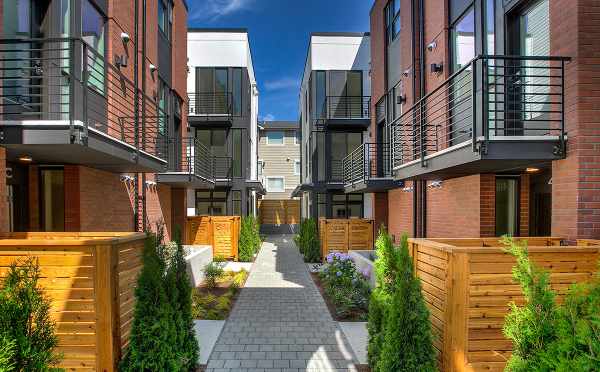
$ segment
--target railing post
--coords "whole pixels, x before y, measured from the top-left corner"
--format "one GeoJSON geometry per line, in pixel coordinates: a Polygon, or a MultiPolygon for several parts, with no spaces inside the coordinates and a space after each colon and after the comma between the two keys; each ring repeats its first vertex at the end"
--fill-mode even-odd
{"type": "Polygon", "coordinates": [[[75,39],[70,39],[68,43],[69,47],[69,119],[70,127],[69,131],[70,137],[70,142],[75,143],[74,122],[74,114],[75,108],[74,101],[75,93],[74,95],[75,87],[75,69],[75,39]]]}
{"type": "Polygon", "coordinates": [[[85,139],[85,142],[87,145],[88,131],[88,78],[89,80],[87,61],[87,43],[81,42],[83,50],[82,71],[82,78],[83,82],[82,87],[82,101],[83,119],[85,139]]]}
{"type": "MultiPolygon", "coordinates": [[[[477,70],[477,59],[472,60],[472,98],[471,96],[472,102],[471,101],[472,109],[472,134],[471,132],[472,138],[472,151],[475,152],[477,151],[477,129],[478,125],[477,104],[477,70]]],[[[482,97],[483,95],[483,89],[482,91],[482,97]]]]}
{"type": "MultiPolygon", "coordinates": [[[[560,138],[561,156],[564,157],[566,156],[565,132],[565,60],[561,58],[561,110],[560,108],[561,114],[561,129],[560,138]]],[[[551,65],[551,62],[548,64],[551,65]]]]}

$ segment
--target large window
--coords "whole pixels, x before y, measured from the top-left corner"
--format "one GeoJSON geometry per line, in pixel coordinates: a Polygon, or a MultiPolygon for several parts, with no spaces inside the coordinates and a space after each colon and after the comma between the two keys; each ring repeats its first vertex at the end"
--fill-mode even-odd
{"type": "Polygon", "coordinates": [[[315,71],[315,105],[316,105],[314,114],[316,119],[324,118],[327,112],[325,105],[326,105],[327,88],[326,83],[326,71],[315,71]]]}
{"type": "Polygon", "coordinates": [[[84,0],[82,4],[82,38],[89,47],[87,58],[88,84],[100,93],[104,93],[105,75],[104,54],[105,56],[105,18],[94,5],[91,4],[89,0],[84,0]]]}
{"type": "Polygon", "coordinates": [[[285,190],[285,181],[284,177],[267,177],[267,192],[284,192],[285,190]]]}
{"type": "Polygon", "coordinates": [[[223,216],[227,215],[227,192],[223,191],[196,191],[196,214],[202,216],[202,215],[219,216],[223,216]]]}
{"type": "Polygon", "coordinates": [[[362,71],[329,71],[329,96],[327,105],[328,115],[329,118],[361,118],[363,114],[362,85],[362,71]]]}
{"type": "Polygon", "coordinates": [[[40,170],[40,201],[41,223],[41,227],[43,231],[65,231],[65,207],[64,170],[61,168],[48,168],[40,170]]]}
{"type": "Polygon", "coordinates": [[[198,67],[196,70],[196,90],[195,105],[189,105],[195,107],[195,113],[199,114],[216,115],[225,115],[231,113],[231,101],[229,97],[228,72],[228,68],[208,68],[198,67]]]}
{"type": "Polygon", "coordinates": [[[164,135],[166,131],[167,119],[167,100],[169,89],[165,82],[161,79],[159,79],[158,84],[158,134],[164,135]]]}
{"type": "Polygon", "coordinates": [[[362,133],[358,132],[330,132],[331,140],[331,149],[330,172],[330,180],[335,181],[341,181],[343,177],[343,159],[349,154],[362,144],[362,133]]]}
{"type": "Polygon", "coordinates": [[[296,175],[300,175],[301,169],[301,164],[300,160],[295,160],[294,163],[294,174],[296,175]]]}
{"type": "Polygon", "coordinates": [[[242,110],[243,112],[242,105],[243,101],[242,88],[243,81],[242,76],[242,68],[233,68],[232,71],[232,85],[233,113],[236,116],[242,116],[242,110]]]}
{"type": "Polygon", "coordinates": [[[267,134],[267,145],[284,145],[284,133],[280,131],[268,131],[267,134]]]}
{"type": "Polygon", "coordinates": [[[172,29],[173,15],[172,5],[170,0],[158,0],[158,21],[159,29],[166,38],[169,39],[171,38],[172,29]]]}
{"type": "Polygon", "coordinates": [[[196,129],[196,136],[200,141],[203,144],[209,148],[212,152],[214,156],[226,156],[228,152],[227,149],[227,129],[196,129]]]}
{"type": "Polygon", "coordinates": [[[390,0],[387,6],[385,11],[386,25],[386,30],[387,42],[390,43],[397,37],[401,30],[400,6],[401,0],[390,0]]]}
{"type": "Polygon", "coordinates": [[[363,194],[331,194],[332,202],[332,218],[362,218],[363,210],[363,194]]]}
{"type": "Polygon", "coordinates": [[[232,133],[233,139],[232,138],[233,152],[232,156],[233,166],[232,164],[233,170],[233,177],[242,177],[242,169],[243,161],[242,153],[243,155],[242,147],[243,149],[242,138],[242,129],[232,129],[232,133]]]}
{"type": "Polygon", "coordinates": [[[235,190],[236,191],[232,191],[232,211],[234,216],[241,216],[242,212],[242,195],[241,191],[235,190]]]}
{"type": "Polygon", "coordinates": [[[518,235],[519,199],[519,182],[517,178],[507,177],[498,177],[496,181],[495,210],[496,226],[496,236],[508,235],[513,236],[518,235]]]}

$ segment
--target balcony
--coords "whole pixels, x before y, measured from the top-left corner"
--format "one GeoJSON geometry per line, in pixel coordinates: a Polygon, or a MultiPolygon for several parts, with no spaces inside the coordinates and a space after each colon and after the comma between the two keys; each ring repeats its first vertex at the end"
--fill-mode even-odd
{"type": "Polygon", "coordinates": [[[233,97],[232,93],[204,92],[193,92],[188,94],[188,118],[190,125],[205,125],[207,124],[221,126],[231,126],[233,123],[233,97]]]}
{"type": "Polygon", "coordinates": [[[167,117],[158,112],[156,101],[147,96],[115,66],[111,65],[102,55],[98,54],[81,39],[63,38],[59,39],[30,39],[0,40],[0,145],[7,148],[9,160],[15,160],[22,156],[30,156],[36,163],[53,164],[77,164],[114,172],[154,172],[164,170],[167,164],[167,117]]]}
{"type": "Polygon", "coordinates": [[[365,143],[357,148],[343,160],[343,180],[345,192],[361,192],[365,193],[372,192],[379,192],[401,186],[399,182],[393,179],[390,166],[389,153],[390,148],[388,143],[365,143]]]}
{"type": "Polygon", "coordinates": [[[213,156],[213,173],[216,181],[219,186],[229,185],[232,180],[233,174],[233,166],[232,157],[228,156],[213,156]]]}
{"type": "Polygon", "coordinates": [[[322,126],[328,128],[343,128],[366,129],[370,124],[370,109],[371,97],[367,96],[327,96],[324,102],[320,113],[317,113],[317,117],[316,121],[318,126],[322,126]]]}
{"type": "Polygon", "coordinates": [[[169,185],[175,187],[185,187],[207,189],[213,189],[215,185],[213,158],[210,150],[195,138],[171,138],[169,141],[169,163],[167,171],[156,175],[157,182],[169,185]]]}
{"type": "Polygon", "coordinates": [[[421,178],[448,178],[485,172],[519,171],[528,166],[547,163],[565,157],[566,140],[564,110],[564,67],[569,58],[560,57],[479,56],[451,76],[440,86],[428,94],[397,119],[390,124],[392,170],[396,179],[421,178]]]}

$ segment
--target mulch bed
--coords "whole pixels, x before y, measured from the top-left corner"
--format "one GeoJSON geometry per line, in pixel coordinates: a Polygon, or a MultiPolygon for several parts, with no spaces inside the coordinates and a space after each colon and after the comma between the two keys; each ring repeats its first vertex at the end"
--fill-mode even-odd
{"type": "Polygon", "coordinates": [[[355,366],[358,372],[371,372],[371,369],[367,366],[369,365],[357,365],[359,364],[355,365],[355,366]]]}
{"type": "Polygon", "coordinates": [[[194,289],[194,292],[201,297],[213,296],[217,299],[227,295],[232,292],[233,294],[231,297],[229,307],[225,310],[219,312],[219,317],[210,317],[204,318],[200,317],[196,317],[196,319],[203,320],[203,319],[212,320],[223,320],[227,319],[237,300],[240,292],[244,285],[248,275],[247,272],[243,282],[238,288],[232,288],[233,281],[233,277],[221,279],[217,282],[215,287],[211,288],[204,286],[200,286],[194,289]]]}
{"type": "MultiPolygon", "coordinates": [[[[325,292],[324,288],[318,273],[310,272],[311,275],[319,291],[324,299],[330,313],[333,319],[337,321],[346,322],[361,322],[365,321],[366,317],[366,312],[362,311],[357,311],[352,313],[345,316],[338,316],[335,305],[330,299],[325,292]]],[[[359,368],[359,372],[361,371],[359,368]]]]}

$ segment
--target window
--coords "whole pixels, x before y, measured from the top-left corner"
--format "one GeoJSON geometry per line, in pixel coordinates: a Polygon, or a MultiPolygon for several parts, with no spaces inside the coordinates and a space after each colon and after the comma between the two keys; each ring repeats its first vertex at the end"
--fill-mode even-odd
{"type": "Polygon", "coordinates": [[[387,42],[390,43],[397,37],[401,30],[400,5],[401,0],[390,0],[387,6],[385,11],[386,25],[387,42]]]}
{"type": "Polygon", "coordinates": [[[300,145],[301,143],[301,131],[297,130],[299,131],[295,131],[294,140],[294,144],[296,145],[300,145]]]}
{"type": "Polygon", "coordinates": [[[233,109],[233,114],[236,116],[242,116],[242,103],[243,99],[242,94],[243,89],[242,88],[242,68],[234,68],[232,71],[233,76],[232,77],[232,83],[233,87],[232,91],[233,109]]]}
{"type": "Polygon", "coordinates": [[[317,200],[318,208],[317,212],[319,218],[327,218],[327,194],[326,194],[321,193],[317,194],[317,200]]]}
{"type": "Polygon", "coordinates": [[[326,75],[325,71],[316,71],[315,89],[316,103],[315,101],[316,106],[315,111],[315,118],[319,119],[325,117],[327,111],[325,106],[326,104],[326,94],[327,89],[326,82],[326,75]]]}
{"type": "Polygon", "coordinates": [[[203,144],[209,148],[212,152],[214,156],[226,156],[228,152],[227,149],[226,142],[227,133],[226,129],[196,129],[196,136],[200,141],[203,144]]]}
{"type": "Polygon", "coordinates": [[[485,23],[485,30],[486,34],[485,47],[486,54],[491,55],[495,54],[495,17],[494,0],[485,0],[485,10],[486,14],[485,23]]]}
{"type": "Polygon", "coordinates": [[[284,177],[267,177],[267,192],[284,192],[285,190],[284,177]]]}
{"type": "Polygon", "coordinates": [[[513,236],[519,235],[518,234],[519,182],[517,178],[499,177],[496,179],[495,212],[496,220],[496,236],[508,235],[513,236]]]}
{"type": "Polygon", "coordinates": [[[263,175],[264,165],[265,165],[263,160],[258,160],[257,166],[258,176],[260,179],[263,175]]]}
{"type": "Polygon", "coordinates": [[[267,134],[267,145],[283,145],[284,143],[284,133],[279,131],[268,131],[267,134]]]}
{"type": "Polygon", "coordinates": [[[49,168],[40,170],[40,198],[41,226],[44,231],[50,231],[59,232],[65,230],[65,209],[64,170],[61,168],[49,168]]]}
{"type": "Polygon", "coordinates": [[[362,118],[364,110],[362,96],[362,71],[330,71],[329,76],[329,101],[327,104],[328,118],[362,118]]]}
{"type": "Polygon", "coordinates": [[[234,216],[241,216],[242,212],[241,210],[242,206],[242,195],[241,191],[232,191],[232,211],[234,216]]]}
{"type": "Polygon", "coordinates": [[[196,67],[196,91],[195,102],[190,102],[190,109],[192,113],[207,115],[226,115],[231,113],[229,94],[228,75],[228,68],[212,68],[196,67]]]}
{"type": "Polygon", "coordinates": [[[221,191],[196,191],[196,214],[201,216],[204,215],[219,216],[223,216],[227,215],[227,192],[221,191]]]}
{"type": "Polygon", "coordinates": [[[294,163],[294,174],[296,175],[300,175],[301,171],[301,164],[300,160],[295,160],[294,163]]]}
{"type": "Polygon", "coordinates": [[[105,29],[105,20],[103,15],[91,4],[89,0],[84,0],[82,7],[82,37],[85,42],[90,48],[87,57],[88,85],[102,94],[104,93],[105,73],[104,59],[105,51],[105,41],[104,37],[105,29]]]}
{"type": "Polygon", "coordinates": [[[159,79],[158,84],[158,130],[159,134],[164,135],[166,130],[167,102],[167,98],[169,89],[165,82],[161,79],[159,79]]]}
{"type": "Polygon", "coordinates": [[[331,132],[331,142],[330,175],[330,179],[333,181],[341,181],[343,178],[343,159],[349,154],[362,144],[362,133],[358,132],[331,132]]]}
{"type": "Polygon", "coordinates": [[[475,33],[474,10],[472,6],[452,27],[452,34],[453,72],[457,71],[461,68],[469,63],[475,57],[475,33]]]}
{"type": "Polygon", "coordinates": [[[363,213],[363,194],[334,194],[331,196],[332,200],[332,218],[361,218],[363,213]]]}
{"type": "Polygon", "coordinates": [[[233,177],[242,177],[242,163],[243,165],[242,158],[242,129],[232,129],[233,141],[232,139],[233,147],[233,177]]]}
{"type": "Polygon", "coordinates": [[[166,38],[170,40],[172,28],[173,14],[172,5],[170,0],[158,0],[158,23],[159,29],[166,38]]]}

